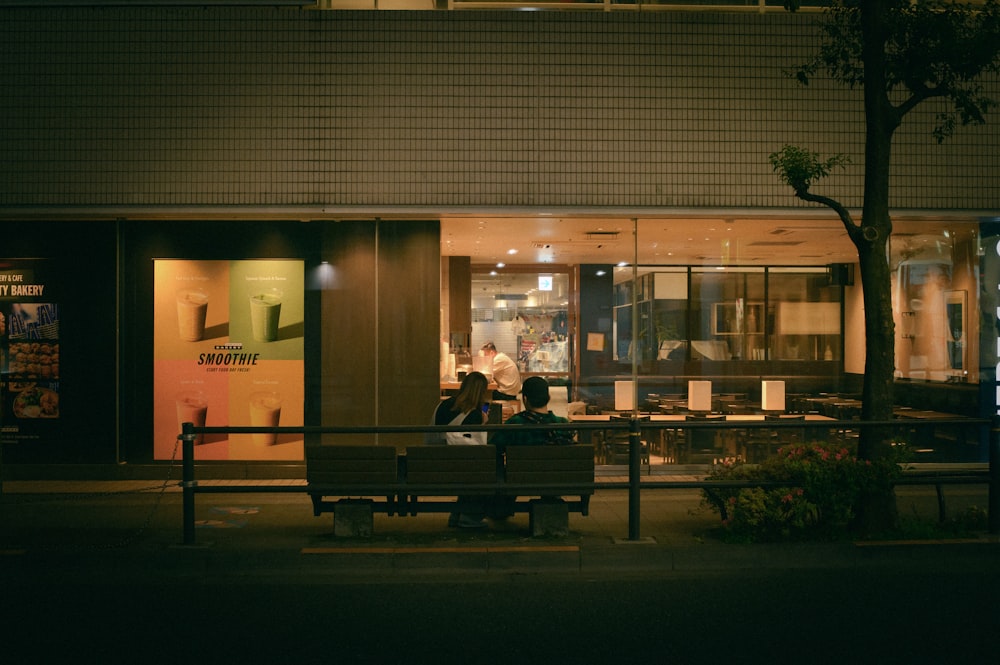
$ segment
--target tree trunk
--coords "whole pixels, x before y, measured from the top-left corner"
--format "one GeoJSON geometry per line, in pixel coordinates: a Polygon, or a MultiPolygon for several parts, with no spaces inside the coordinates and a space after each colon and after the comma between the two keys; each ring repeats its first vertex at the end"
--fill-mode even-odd
{"type": "MultiPolygon", "coordinates": [[[[894,400],[895,339],[891,297],[891,273],[888,254],[888,243],[892,228],[889,212],[889,189],[892,135],[902,119],[888,98],[885,67],[885,49],[888,36],[888,15],[890,2],[872,0],[861,3],[862,57],[864,64],[864,97],[866,124],[864,203],[861,225],[851,236],[858,250],[864,297],[866,340],[866,359],[863,392],[862,421],[891,420],[894,400]]],[[[892,528],[898,519],[894,492],[888,490],[864,496],[857,507],[858,518],[856,526],[864,536],[892,528]]],[[[859,457],[871,460],[889,454],[891,430],[880,427],[862,427],[858,453],[859,457]]]]}
{"type": "MultiPolygon", "coordinates": [[[[864,96],[866,127],[864,202],[861,228],[851,235],[858,250],[864,298],[866,345],[866,359],[863,392],[862,420],[888,420],[892,417],[895,352],[894,347],[895,340],[891,298],[891,273],[888,256],[888,242],[892,227],[889,211],[889,182],[892,136],[899,123],[899,118],[886,93],[885,62],[885,45],[888,33],[885,2],[865,2],[861,8],[862,49],[865,71],[864,96]]],[[[888,450],[888,432],[881,428],[862,428],[858,456],[867,459],[877,458],[888,450]]]]}

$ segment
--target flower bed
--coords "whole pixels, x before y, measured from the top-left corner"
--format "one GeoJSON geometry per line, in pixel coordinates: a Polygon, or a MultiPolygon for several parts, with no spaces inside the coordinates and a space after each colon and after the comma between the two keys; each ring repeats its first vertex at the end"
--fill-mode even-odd
{"type": "Polygon", "coordinates": [[[705,504],[724,515],[722,530],[724,539],[737,542],[767,542],[797,540],[831,540],[854,536],[861,508],[874,498],[892,496],[892,481],[901,471],[893,460],[868,461],[859,459],[843,445],[812,443],[783,448],[774,456],[757,465],[730,463],[718,465],[709,476],[709,480],[742,480],[781,483],[776,487],[716,488],[705,490],[705,504]],[[718,506],[717,499],[725,504],[725,512],[718,506]]]}

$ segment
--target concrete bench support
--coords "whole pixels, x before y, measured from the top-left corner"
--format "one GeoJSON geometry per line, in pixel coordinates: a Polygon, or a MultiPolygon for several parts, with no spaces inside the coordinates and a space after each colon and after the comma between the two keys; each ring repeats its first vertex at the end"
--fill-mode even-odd
{"type": "Polygon", "coordinates": [[[336,502],[334,513],[334,535],[340,537],[360,537],[367,538],[373,535],[373,501],[365,499],[341,499],[336,502]]]}
{"type": "Polygon", "coordinates": [[[569,515],[568,506],[563,499],[536,499],[530,501],[529,518],[529,527],[532,537],[564,537],[569,535],[569,515]]]}

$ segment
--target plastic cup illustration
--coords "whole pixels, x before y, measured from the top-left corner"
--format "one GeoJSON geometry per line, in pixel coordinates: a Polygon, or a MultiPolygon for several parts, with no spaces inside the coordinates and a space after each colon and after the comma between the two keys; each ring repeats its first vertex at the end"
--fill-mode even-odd
{"type": "MultiPolygon", "coordinates": [[[[250,425],[256,427],[275,427],[279,426],[281,410],[281,397],[278,393],[271,391],[259,391],[251,394],[249,403],[250,425]]],[[[255,433],[251,435],[254,443],[261,446],[268,446],[275,445],[277,441],[277,435],[273,433],[255,433]]]]}
{"type": "Polygon", "coordinates": [[[281,289],[270,288],[254,292],[250,296],[250,313],[253,339],[257,341],[266,342],[276,341],[278,334],[282,295],[281,289]]]}
{"type": "Polygon", "coordinates": [[[198,289],[182,289],[177,291],[176,295],[179,338],[185,341],[200,341],[204,335],[208,301],[208,295],[205,291],[198,289]]]}
{"type": "MultiPolygon", "coordinates": [[[[190,422],[199,427],[204,427],[206,422],[207,410],[207,400],[204,393],[197,391],[186,391],[179,394],[176,398],[176,406],[178,429],[180,431],[184,422],[190,422]]],[[[203,443],[203,435],[198,434],[194,442],[197,445],[203,443]]]]}

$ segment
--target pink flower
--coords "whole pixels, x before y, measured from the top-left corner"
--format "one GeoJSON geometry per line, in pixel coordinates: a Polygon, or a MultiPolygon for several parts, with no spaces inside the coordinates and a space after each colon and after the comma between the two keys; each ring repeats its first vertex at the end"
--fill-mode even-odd
{"type": "Polygon", "coordinates": [[[786,495],[782,497],[781,501],[784,503],[790,503],[793,499],[793,498],[792,494],[786,494],[786,495]]]}

